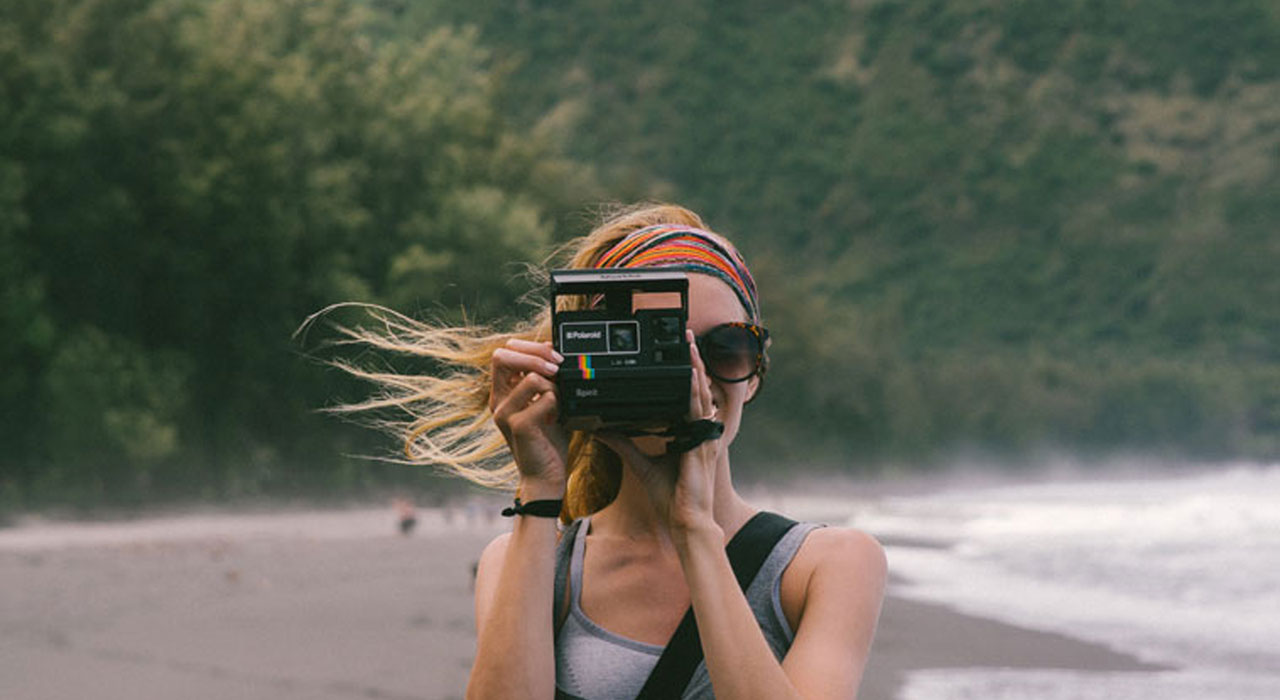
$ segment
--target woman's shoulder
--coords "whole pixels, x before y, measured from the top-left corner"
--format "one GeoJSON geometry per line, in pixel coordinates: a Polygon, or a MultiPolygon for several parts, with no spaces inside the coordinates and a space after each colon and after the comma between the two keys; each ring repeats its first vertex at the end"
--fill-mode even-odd
{"type": "Polygon", "coordinates": [[[808,607],[813,596],[842,598],[871,596],[877,599],[881,596],[887,577],[887,561],[883,546],[871,535],[855,528],[841,527],[816,527],[808,533],[784,574],[781,586],[782,601],[791,622],[798,622],[802,611],[808,607]]]}
{"type": "MultiPolygon", "coordinates": [[[[500,568],[500,564],[511,540],[512,533],[508,531],[497,535],[486,544],[481,553],[478,563],[479,568],[483,569],[487,568],[492,569],[496,567],[500,568]]],[[[566,526],[558,529],[556,536],[557,546],[562,545],[566,534],[573,535],[586,519],[578,519],[566,526]]]]}
{"type": "Polygon", "coordinates": [[[504,532],[494,537],[483,549],[479,557],[473,564],[473,587],[478,599],[486,594],[493,588],[493,584],[500,578],[505,556],[511,537],[511,532],[504,532]]]}
{"type": "Polygon", "coordinates": [[[830,561],[842,565],[856,564],[873,568],[884,568],[885,556],[883,546],[871,535],[855,528],[826,526],[814,528],[808,535],[796,555],[798,560],[810,559],[815,566],[830,561]]]}
{"type": "MultiPolygon", "coordinates": [[[[504,554],[508,547],[512,536],[512,532],[508,531],[497,535],[490,540],[481,551],[479,564],[482,568],[487,564],[501,562],[504,554]]],[[[559,530],[556,536],[558,544],[564,539],[565,533],[576,529],[575,524],[579,521],[575,521],[568,526],[559,530]]]]}
{"type": "Polygon", "coordinates": [[[485,546],[481,552],[480,561],[482,565],[487,562],[497,560],[501,560],[503,554],[506,550],[511,539],[512,533],[508,531],[500,533],[491,539],[485,546]]]}
{"type": "Polygon", "coordinates": [[[883,576],[888,568],[883,546],[871,535],[855,528],[845,527],[821,526],[812,528],[805,537],[788,568],[809,574],[829,570],[856,572],[874,576],[878,573],[883,576]]]}
{"type": "MultiPolygon", "coordinates": [[[[492,590],[497,580],[501,578],[507,551],[510,547],[513,533],[509,531],[498,534],[489,541],[482,550],[478,559],[474,561],[472,570],[474,588],[478,598],[485,596],[492,590]]],[[[561,530],[556,533],[558,550],[565,534],[565,530],[561,530]]]]}

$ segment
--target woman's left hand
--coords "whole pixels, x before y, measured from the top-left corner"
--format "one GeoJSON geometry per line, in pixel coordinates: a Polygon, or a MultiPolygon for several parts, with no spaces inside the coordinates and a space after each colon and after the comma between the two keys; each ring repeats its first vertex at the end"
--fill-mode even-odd
{"type": "MultiPolygon", "coordinates": [[[[660,517],[675,535],[709,524],[714,524],[713,503],[716,470],[724,446],[721,438],[706,441],[683,454],[650,456],[638,448],[632,440],[618,435],[600,434],[596,438],[619,454],[643,484],[660,517]]],[[[692,367],[689,413],[688,420],[717,419],[711,383],[691,330],[687,331],[692,367]]]]}

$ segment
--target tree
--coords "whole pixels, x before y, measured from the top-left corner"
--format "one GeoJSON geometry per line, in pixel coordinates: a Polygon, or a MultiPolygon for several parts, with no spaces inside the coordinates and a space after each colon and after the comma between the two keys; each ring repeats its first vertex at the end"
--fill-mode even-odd
{"type": "Polygon", "coordinates": [[[412,40],[389,33],[387,15],[344,0],[257,2],[246,0],[68,0],[25,4],[1,20],[0,49],[16,59],[6,84],[21,92],[9,107],[0,154],[0,195],[15,205],[0,226],[0,244],[21,249],[23,272],[3,293],[28,297],[59,332],[38,353],[52,360],[41,382],[4,392],[5,403],[19,403],[39,385],[56,418],[21,459],[72,465],[94,451],[88,442],[53,442],[73,414],[120,444],[111,457],[127,467],[99,470],[126,491],[198,489],[209,492],[253,492],[332,468],[304,463],[334,459],[338,443],[318,435],[308,415],[338,390],[321,371],[300,359],[289,335],[310,312],[337,301],[398,302],[436,313],[464,303],[483,312],[507,308],[516,292],[500,272],[509,259],[538,259],[552,239],[554,213],[570,208],[577,171],[538,137],[513,131],[494,110],[500,85],[472,32],[434,25],[412,40]],[[72,378],[105,371],[99,400],[73,401],[72,378]]]}

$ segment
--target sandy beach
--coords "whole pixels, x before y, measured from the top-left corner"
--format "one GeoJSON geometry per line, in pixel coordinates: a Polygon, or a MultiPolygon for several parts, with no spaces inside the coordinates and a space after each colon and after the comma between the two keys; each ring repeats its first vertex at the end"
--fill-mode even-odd
{"type": "MultiPolygon", "coordinates": [[[[424,512],[412,537],[399,535],[389,507],[315,512],[203,514],[103,523],[65,523],[24,520],[0,532],[0,699],[33,700],[92,697],[96,700],[374,698],[432,700],[461,699],[473,651],[471,567],[483,545],[507,524],[479,513],[488,510],[424,512]]],[[[1097,645],[974,617],[892,595],[891,588],[860,697],[871,700],[894,700],[911,670],[974,667],[1146,672],[1155,668],[1097,645]]]]}

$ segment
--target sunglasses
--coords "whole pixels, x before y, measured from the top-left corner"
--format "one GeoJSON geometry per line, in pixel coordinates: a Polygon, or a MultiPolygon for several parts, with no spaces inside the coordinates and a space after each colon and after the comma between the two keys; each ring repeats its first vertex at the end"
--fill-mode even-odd
{"type": "Polygon", "coordinates": [[[769,334],[767,328],[746,322],[731,322],[715,326],[696,339],[697,347],[710,376],[723,382],[730,383],[742,382],[764,373],[767,368],[766,350],[769,334]]]}

